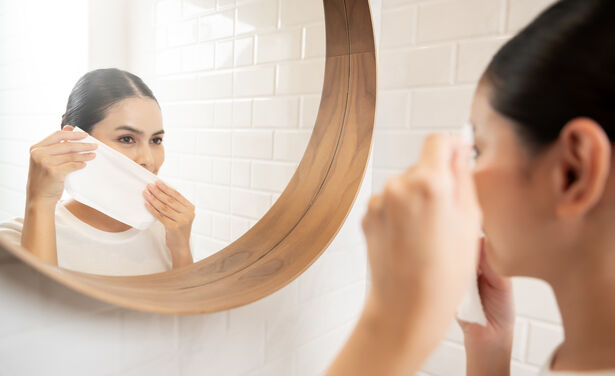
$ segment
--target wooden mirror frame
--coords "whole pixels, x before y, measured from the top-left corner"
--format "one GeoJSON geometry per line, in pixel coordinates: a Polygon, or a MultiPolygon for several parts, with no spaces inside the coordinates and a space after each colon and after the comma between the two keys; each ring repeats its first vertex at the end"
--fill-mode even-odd
{"type": "Polygon", "coordinates": [[[358,193],[368,162],[373,132],[376,101],[376,56],[371,15],[368,0],[324,0],[324,9],[326,33],[326,58],[324,82],[319,111],[312,135],[302,160],[284,192],[268,212],[243,236],[219,252],[192,265],[167,272],[140,276],[119,277],[95,275],[72,271],[45,264],[25,249],[0,238],[0,246],[27,264],[49,277],[84,294],[112,304],[136,310],[170,314],[188,314],[209,313],[233,308],[247,304],[269,295],[285,286],[305,271],[326,249],[341,227],[351,208],[358,193]]]}

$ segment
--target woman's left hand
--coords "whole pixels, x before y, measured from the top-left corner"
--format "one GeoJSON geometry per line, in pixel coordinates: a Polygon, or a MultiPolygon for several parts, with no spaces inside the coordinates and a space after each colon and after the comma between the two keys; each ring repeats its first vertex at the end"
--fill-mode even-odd
{"type": "Polygon", "coordinates": [[[190,248],[190,240],[192,223],[195,217],[195,206],[191,203],[178,192],[161,181],[157,181],[156,184],[148,184],[147,189],[143,192],[146,201],[145,206],[153,216],[163,224],[166,230],[166,240],[167,246],[171,252],[173,261],[173,268],[192,264],[193,260],[190,248]]]}

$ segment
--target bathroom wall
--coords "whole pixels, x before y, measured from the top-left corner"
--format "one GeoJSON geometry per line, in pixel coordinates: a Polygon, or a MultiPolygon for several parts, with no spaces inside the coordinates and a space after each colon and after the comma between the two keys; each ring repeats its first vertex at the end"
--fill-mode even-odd
{"type": "MultiPolygon", "coordinates": [[[[380,191],[389,177],[400,172],[416,160],[424,135],[434,131],[455,131],[468,119],[471,100],[478,79],[491,57],[502,44],[554,0],[382,0],[382,8],[379,71],[379,93],[374,150],[373,185],[374,192],[380,191]]],[[[512,369],[513,376],[535,375],[539,366],[543,364],[554,348],[562,339],[561,322],[551,289],[544,283],[528,279],[516,279],[514,283],[517,318],[512,369]]],[[[423,368],[425,375],[464,375],[465,361],[462,333],[455,323],[444,342],[423,368]]]]}
{"type": "MultiPolygon", "coordinates": [[[[366,292],[366,255],[359,223],[372,190],[370,168],[356,203],[345,224],[322,257],[299,278],[270,297],[241,308],[208,315],[170,316],[136,312],[115,307],[82,296],[41,276],[7,255],[0,253],[0,375],[178,375],[309,376],[321,374],[343,343],[360,313],[366,292]]],[[[49,2],[42,0],[16,1],[0,0],[0,221],[23,214],[27,173],[28,147],[57,129],[71,88],[77,78],[90,69],[108,66],[112,60],[142,70],[144,78],[160,91],[158,80],[171,77],[257,69],[259,59],[273,59],[261,65],[281,70],[276,76],[293,93],[273,92],[248,98],[249,102],[290,99],[289,117],[271,119],[282,125],[288,120],[293,127],[286,129],[263,126],[262,132],[278,133],[290,139],[289,150],[281,152],[282,160],[275,161],[275,153],[268,165],[287,166],[296,163],[313,123],[314,82],[309,82],[304,94],[301,75],[322,69],[315,66],[283,77],[284,65],[292,60],[310,65],[312,46],[304,43],[311,30],[317,33],[319,23],[307,20],[305,28],[296,24],[304,15],[293,9],[277,12],[283,1],[163,1],[157,12],[180,12],[170,26],[162,21],[159,26],[164,32],[142,35],[152,20],[144,10],[156,1],[131,0],[129,11],[116,18],[117,2],[68,0],[49,2]],[[269,25],[270,29],[261,36],[255,31],[242,34],[243,42],[237,42],[233,33],[211,40],[201,34],[210,16],[224,12],[241,15],[245,11],[256,25],[269,25]],[[189,59],[180,60],[180,72],[170,72],[165,50],[178,48],[183,52],[201,44],[222,49],[211,69],[185,66],[189,59]],[[99,40],[106,33],[92,29],[92,19],[110,28],[110,37],[119,41],[117,28],[127,30],[131,38],[123,43],[105,45],[102,50],[93,50],[92,41],[99,40]],[[276,52],[268,44],[249,42],[279,37],[284,42],[276,52]],[[276,23],[270,26],[271,14],[258,11],[265,4],[275,13],[276,23]],[[302,54],[286,57],[275,54],[298,49],[302,54]],[[49,74],[53,74],[53,85],[39,85],[49,74]],[[16,40],[28,35],[28,46],[26,50],[16,40]],[[246,55],[234,52],[244,47],[253,50],[246,55]],[[155,44],[162,34],[169,44],[155,44]],[[293,36],[287,45],[285,36],[287,31],[293,36]],[[70,5],[70,11],[57,11],[70,5]],[[151,57],[156,64],[144,61],[151,57]],[[123,18],[133,21],[126,25],[123,18]]],[[[186,124],[187,117],[169,110],[165,113],[165,129],[184,133],[219,125],[219,130],[231,125],[225,121],[239,114],[232,105],[246,99],[222,94],[217,98],[213,86],[209,96],[178,100],[161,96],[164,112],[166,104],[189,107],[191,102],[199,101],[219,115],[219,123],[186,124]]],[[[167,137],[169,141],[169,177],[200,205],[197,197],[186,181],[196,183],[187,175],[173,176],[174,171],[185,168],[190,155],[183,154],[179,143],[167,137]]],[[[273,188],[265,188],[270,205],[289,173],[274,167],[264,169],[273,188]]],[[[261,90],[258,80],[253,78],[242,82],[246,90],[261,90]]],[[[258,123],[256,102],[249,125],[258,123]]],[[[225,156],[211,157],[209,162],[231,160],[225,156]]],[[[251,166],[264,161],[245,157],[251,166]]],[[[188,85],[175,87],[179,93],[186,93],[188,85]]],[[[191,171],[198,171],[199,164],[192,163],[191,171]]],[[[211,180],[195,184],[218,184],[211,180]]],[[[259,148],[249,143],[246,148],[259,148]]],[[[216,170],[211,168],[212,180],[216,170]]]]}
{"type": "MultiPolygon", "coordinates": [[[[164,316],[123,310],[83,297],[36,274],[6,255],[0,255],[0,369],[0,375],[74,374],[111,375],[319,375],[342,344],[357,317],[365,294],[366,262],[360,220],[370,193],[380,190],[388,177],[400,172],[416,159],[423,136],[434,130],[455,130],[467,119],[470,101],[477,79],[492,54],[511,35],[553,0],[381,0],[372,2],[377,31],[381,32],[379,58],[379,97],[373,158],[359,198],[344,227],[324,255],[301,277],[277,293],[250,306],[210,315],[164,316]]],[[[0,1],[0,208],[0,220],[23,214],[29,146],[57,127],[73,82],[88,69],[103,66],[108,55],[94,54],[89,47],[88,18],[92,8],[80,0],[36,1],[0,1]],[[25,49],[16,42],[15,35],[26,35],[36,48],[25,49]],[[41,86],[41,75],[48,71],[53,66],[53,84],[41,86]],[[61,4],[70,4],[71,12],[55,12],[61,4]]],[[[559,314],[549,287],[532,279],[515,279],[515,297],[518,315],[512,375],[533,375],[562,337],[559,314]]],[[[145,81],[172,74],[163,70],[177,65],[176,57],[163,57],[166,49],[180,48],[179,75],[200,70],[182,66],[181,54],[190,44],[190,26],[181,26],[182,21],[199,22],[209,14],[228,11],[255,1],[185,0],[183,9],[194,10],[194,4],[215,7],[208,14],[179,15],[176,29],[162,25],[150,39],[154,46],[145,46],[146,38],[128,42],[126,53],[110,47],[109,52],[144,71],[145,81]],[[152,62],[159,58],[168,61],[150,69],[142,56],[150,50],[152,62]],[[165,43],[154,44],[163,34],[165,43]]],[[[422,375],[464,375],[465,362],[460,331],[455,324],[440,347],[423,368],[422,375]]],[[[221,64],[240,65],[246,55],[235,51],[240,47],[252,48],[252,57],[258,56],[258,38],[224,46],[225,37],[204,43],[232,52],[233,58],[221,64]]],[[[297,127],[283,132],[304,132],[301,96],[297,95],[297,127]]],[[[127,28],[134,36],[147,25],[145,15],[127,28]]],[[[233,103],[239,99],[228,97],[203,100],[214,104],[233,103]]],[[[133,10],[153,2],[135,0],[130,3],[133,10]]],[[[217,70],[215,57],[210,70],[217,70]]]]}

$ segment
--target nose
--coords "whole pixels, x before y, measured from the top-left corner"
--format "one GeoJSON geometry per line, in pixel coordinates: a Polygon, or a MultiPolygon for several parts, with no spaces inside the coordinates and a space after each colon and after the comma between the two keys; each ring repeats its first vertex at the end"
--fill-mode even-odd
{"type": "Polygon", "coordinates": [[[149,145],[141,144],[138,149],[134,161],[140,165],[148,170],[153,172],[155,163],[152,151],[149,145]]]}

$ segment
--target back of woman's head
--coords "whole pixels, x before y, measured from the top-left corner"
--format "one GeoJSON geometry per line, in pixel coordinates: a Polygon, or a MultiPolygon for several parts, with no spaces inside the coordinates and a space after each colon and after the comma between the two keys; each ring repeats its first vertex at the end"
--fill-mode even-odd
{"type": "Polygon", "coordinates": [[[495,110],[516,123],[519,133],[534,150],[539,151],[557,139],[562,128],[571,120],[578,117],[589,117],[602,126],[611,141],[615,141],[615,28],[612,21],[615,16],[615,0],[560,0],[544,12],[500,49],[489,65],[481,81],[491,87],[490,102],[495,110]]]}
{"type": "Polygon", "coordinates": [[[62,117],[61,127],[68,125],[76,126],[89,133],[91,132],[93,126],[105,118],[107,110],[115,104],[124,99],[132,97],[146,97],[157,101],[150,89],[137,75],[118,69],[112,68],[110,69],[100,69],[89,72],[78,80],[69,97],[65,114],[62,117]]]}

